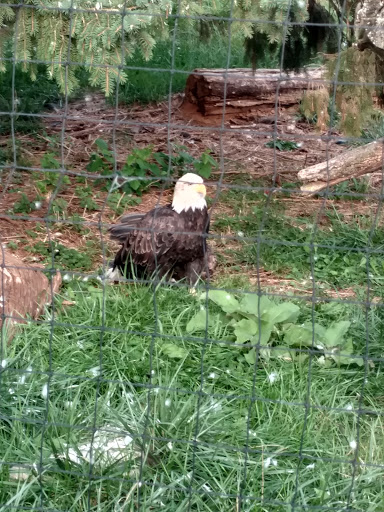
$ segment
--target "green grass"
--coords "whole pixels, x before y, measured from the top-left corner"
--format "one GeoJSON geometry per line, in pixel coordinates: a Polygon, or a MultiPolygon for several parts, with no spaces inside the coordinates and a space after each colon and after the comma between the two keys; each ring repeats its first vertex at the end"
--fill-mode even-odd
{"type": "Polygon", "coordinates": [[[370,284],[373,292],[382,296],[382,285],[384,278],[384,267],[382,254],[384,250],[384,235],[381,227],[377,228],[371,233],[373,218],[356,214],[356,222],[347,223],[336,210],[327,212],[328,225],[316,228],[316,216],[293,218],[285,215],[278,198],[269,204],[267,215],[263,217],[263,210],[265,206],[265,199],[262,194],[231,191],[222,198],[226,203],[233,205],[233,216],[222,215],[215,219],[214,227],[219,232],[227,233],[229,228],[235,238],[240,231],[245,239],[236,250],[230,252],[235,264],[259,265],[280,275],[302,281],[311,279],[311,257],[312,259],[315,280],[326,284],[333,288],[353,287],[357,289],[366,288],[369,273],[370,284]],[[262,239],[259,252],[256,239],[259,233],[262,239]],[[370,249],[370,253],[367,271],[367,253],[370,249]]]}
{"type": "MultiPolygon", "coordinates": [[[[119,100],[126,103],[139,102],[146,103],[163,99],[170,93],[170,82],[172,78],[172,93],[180,92],[184,90],[188,74],[196,68],[226,68],[228,64],[228,37],[215,33],[209,42],[201,42],[195,34],[181,32],[175,42],[174,55],[174,61],[172,65],[173,40],[158,43],[154,50],[153,58],[147,62],[139,54],[127,62],[128,66],[148,68],[148,70],[127,70],[128,82],[119,86],[119,100]],[[153,71],[157,68],[166,71],[153,71]],[[171,75],[172,69],[177,71],[171,75]]],[[[244,63],[244,48],[241,41],[234,39],[231,46],[230,68],[243,67],[250,67],[244,63]]],[[[276,64],[271,58],[261,63],[259,67],[272,67],[276,64]]]]}
{"type": "MultiPolygon", "coordinates": [[[[119,102],[126,103],[140,102],[145,103],[162,100],[170,93],[170,82],[172,78],[172,93],[183,91],[189,72],[196,68],[225,68],[228,64],[228,37],[215,30],[209,42],[201,42],[196,32],[179,29],[174,48],[174,59],[172,59],[173,47],[173,40],[159,41],[154,49],[153,56],[148,62],[138,51],[133,58],[127,61],[127,66],[146,68],[141,70],[127,69],[128,79],[126,83],[119,86],[119,102]],[[155,71],[160,68],[165,71],[155,71]],[[171,74],[172,69],[177,72],[171,74]]],[[[16,110],[21,113],[28,114],[41,113],[48,103],[59,103],[62,97],[55,81],[49,80],[44,65],[39,65],[37,71],[37,79],[32,81],[29,75],[17,67],[15,77],[15,97],[17,101],[16,110]]],[[[12,66],[9,65],[5,73],[1,73],[0,88],[0,110],[6,112],[12,112],[12,66]]],[[[17,115],[15,119],[15,132],[25,133],[34,132],[40,127],[40,118],[17,115]]],[[[233,38],[231,46],[230,68],[241,67],[249,67],[244,62],[244,48],[240,39],[233,38]]],[[[78,97],[80,93],[92,88],[88,83],[89,75],[86,69],[76,70],[81,89],[74,92],[73,97],[78,97]]],[[[2,116],[0,126],[0,134],[7,134],[11,132],[10,116],[2,116]]],[[[272,57],[260,63],[260,67],[270,67],[276,64],[272,57]]],[[[115,94],[112,94],[110,101],[115,102],[115,94]]]]}
{"type": "MultiPolygon", "coordinates": [[[[349,444],[360,438],[359,460],[367,464],[357,467],[352,504],[354,510],[383,511],[383,470],[375,465],[383,462],[383,423],[381,415],[383,379],[380,366],[369,368],[362,406],[374,412],[360,416],[359,429],[355,412],[359,407],[359,396],[365,377],[364,369],[352,366],[324,368],[316,355],[312,361],[308,416],[303,404],[307,399],[309,365],[275,360],[259,363],[257,372],[246,362],[242,348],[216,342],[224,339],[225,333],[212,325],[205,340],[186,336],[186,323],[200,309],[200,302],[183,288],[157,287],[156,296],[157,323],[151,288],[138,285],[107,287],[104,308],[101,284],[89,282],[71,282],[61,297],[74,303],[57,309],[53,330],[50,324],[51,313],[47,312],[44,324],[29,324],[4,350],[0,394],[1,509],[42,506],[48,509],[81,511],[87,509],[104,511],[127,510],[151,510],[184,511],[188,509],[189,489],[192,485],[191,511],[236,511],[236,496],[239,492],[255,500],[244,500],[243,511],[291,511],[290,502],[294,496],[297,470],[299,489],[295,499],[299,510],[308,506],[342,510],[346,505],[352,480],[354,454],[349,444]],[[94,424],[97,428],[92,469],[84,445],[89,445],[94,424]],[[170,342],[183,349],[184,357],[171,358],[167,346],[170,342]],[[118,437],[120,452],[107,456],[105,446],[118,437]],[[40,483],[35,464],[39,465],[41,449],[44,468],[40,483]],[[306,432],[299,458],[303,426],[306,432]],[[48,405],[44,397],[49,384],[48,405]],[[198,444],[192,443],[197,431],[198,444]],[[199,396],[201,377],[203,393],[199,396]],[[141,473],[141,451],[144,462],[141,473]]],[[[364,354],[365,314],[358,306],[318,304],[315,311],[316,318],[325,325],[335,320],[349,319],[354,321],[353,342],[357,353],[364,354]]],[[[380,353],[382,319],[379,308],[372,308],[367,321],[370,330],[371,356],[380,353]]],[[[311,320],[310,304],[302,305],[303,319],[311,320]]]]}

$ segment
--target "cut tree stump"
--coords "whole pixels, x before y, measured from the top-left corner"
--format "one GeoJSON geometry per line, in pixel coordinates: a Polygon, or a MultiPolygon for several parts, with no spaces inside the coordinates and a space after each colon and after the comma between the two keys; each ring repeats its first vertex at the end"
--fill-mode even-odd
{"type": "Polygon", "coordinates": [[[224,104],[226,118],[242,113],[261,115],[270,115],[274,113],[277,94],[279,108],[289,109],[297,107],[305,90],[324,87],[323,68],[309,69],[298,74],[290,74],[282,73],[277,69],[258,69],[255,74],[248,68],[229,69],[226,79],[226,69],[197,69],[187,78],[183,108],[187,112],[194,111],[205,117],[222,116],[224,104]],[[226,97],[224,103],[224,95],[226,91],[226,97]],[[228,84],[225,92],[225,83],[228,84]]]}
{"type": "Polygon", "coordinates": [[[37,319],[42,312],[46,304],[52,303],[52,289],[54,294],[58,292],[61,284],[61,277],[60,272],[53,276],[51,285],[46,275],[40,269],[27,265],[15,256],[2,249],[0,255],[0,301],[1,315],[0,328],[5,328],[6,338],[8,343],[15,334],[16,325],[22,323],[27,323],[28,318],[37,319]]]}
{"type": "Polygon", "coordinates": [[[353,178],[378,171],[384,168],[384,157],[383,148],[384,138],[379,140],[360,147],[349,150],[331,159],[303,169],[298,172],[298,180],[305,184],[301,186],[301,191],[306,193],[313,194],[321,191],[328,187],[353,178]]]}

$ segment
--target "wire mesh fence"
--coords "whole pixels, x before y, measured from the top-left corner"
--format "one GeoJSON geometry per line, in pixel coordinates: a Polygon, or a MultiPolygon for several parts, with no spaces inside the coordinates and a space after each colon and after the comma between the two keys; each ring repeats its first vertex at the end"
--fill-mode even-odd
{"type": "MultiPolygon", "coordinates": [[[[221,6],[179,2],[45,2],[0,3],[0,78],[0,137],[2,270],[2,327],[0,351],[0,440],[1,510],[47,510],[292,511],[306,510],[383,511],[382,304],[383,269],[381,135],[382,118],[377,107],[364,129],[347,138],[338,127],[361,122],[366,90],[383,84],[373,76],[373,60],[364,65],[345,33],[353,29],[352,2],[331,2],[335,21],[307,21],[305,3],[293,0],[275,6],[233,1],[221,6]],[[135,225],[135,235],[149,232],[149,247],[170,236],[184,256],[196,226],[182,232],[163,220],[160,233],[154,227],[162,205],[170,204],[177,179],[189,172],[203,176],[208,192],[210,231],[201,230],[204,278],[192,287],[186,279],[170,281],[159,275],[106,278],[119,245],[110,242],[108,230],[124,213],[140,215],[156,208],[151,226],[135,225]],[[330,75],[320,65],[299,74],[285,72],[285,55],[292,52],[292,37],[304,28],[310,33],[314,27],[335,35],[335,52],[330,75]],[[279,48],[262,57],[253,73],[240,68],[245,30],[249,36],[256,26],[260,40],[268,30],[278,32],[279,48]],[[310,194],[304,194],[298,172],[325,163],[310,194]],[[153,95],[160,81],[168,99],[138,104],[144,89],[153,95]],[[301,94],[310,91],[311,113],[300,107],[294,83],[301,94]],[[198,85],[183,96],[180,92],[191,75],[198,85]],[[198,42],[206,27],[214,33],[205,43],[198,42]],[[213,270],[207,247],[217,260],[213,270]],[[205,112],[190,97],[204,101],[205,112]],[[248,97],[237,90],[252,87],[248,97]],[[365,164],[371,177],[361,178],[365,164]],[[169,40],[162,42],[163,32],[169,29],[169,40]]],[[[373,41],[376,26],[361,22],[373,41]]],[[[160,251],[154,258],[157,268],[165,258],[160,251]]],[[[166,247],[170,260],[176,245],[166,247]]]]}

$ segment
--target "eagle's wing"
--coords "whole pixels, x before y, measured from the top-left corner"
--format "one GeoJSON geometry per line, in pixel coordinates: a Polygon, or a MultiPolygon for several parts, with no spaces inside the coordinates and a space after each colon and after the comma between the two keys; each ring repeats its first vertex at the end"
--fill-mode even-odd
{"type": "Polygon", "coordinates": [[[132,258],[135,263],[143,265],[150,263],[156,264],[156,259],[160,258],[166,254],[173,248],[177,234],[174,232],[180,231],[179,222],[179,215],[170,208],[158,208],[151,211],[138,223],[137,227],[129,238],[132,258]]]}
{"type": "Polygon", "coordinates": [[[138,224],[143,218],[146,214],[132,214],[130,215],[126,215],[121,218],[119,223],[114,225],[110,227],[108,231],[109,231],[111,240],[114,240],[123,243],[126,239],[132,232],[136,228],[138,224]]]}
{"type": "MultiPolygon", "coordinates": [[[[176,241],[177,233],[180,229],[180,216],[169,207],[160,207],[152,210],[142,217],[134,227],[126,227],[126,234],[123,242],[122,240],[123,236],[120,231],[120,240],[123,245],[117,256],[120,263],[124,263],[129,255],[132,259],[133,263],[139,265],[148,266],[154,270],[161,258],[171,252],[176,241]]],[[[169,261],[171,264],[172,257],[169,261]]]]}
{"type": "MultiPolygon", "coordinates": [[[[123,244],[126,239],[138,225],[147,214],[143,213],[135,213],[133,214],[123,215],[120,219],[118,224],[112,226],[107,230],[109,231],[111,240],[115,240],[123,244]]],[[[156,210],[161,207],[155,207],[156,210]]]]}

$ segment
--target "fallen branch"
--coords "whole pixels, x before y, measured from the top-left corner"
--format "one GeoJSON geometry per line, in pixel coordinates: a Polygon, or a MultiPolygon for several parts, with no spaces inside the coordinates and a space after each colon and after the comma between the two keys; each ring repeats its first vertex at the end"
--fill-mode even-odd
{"type": "Polygon", "coordinates": [[[188,77],[185,92],[184,107],[187,105],[204,116],[222,115],[224,106],[226,115],[242,113],[254,113],[265,118],[263,112],[269,116],[274,113],[277,94],[279,107],[286,108],[297,107],[305,90],[325,87],[322,81],[324,70],[320,68],[308,69],[298,74],[289,75],[285,73],[281,73],[279,69],[258,69],[254,75],[251,70],[246,68],[225,70],[221,69],[197,69],[188,77]]]}
{"type": "Polygon", "coordinates": [[[298,172],[298,179],[305,184],[300,187],[302,192],[313,194],[344,181],[381,170],[384,165],[384,157],[383,148],[384,138],[366,145],[350,150],[331,159],[303,169],[298,172]]]}

